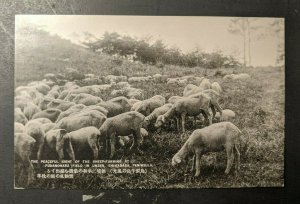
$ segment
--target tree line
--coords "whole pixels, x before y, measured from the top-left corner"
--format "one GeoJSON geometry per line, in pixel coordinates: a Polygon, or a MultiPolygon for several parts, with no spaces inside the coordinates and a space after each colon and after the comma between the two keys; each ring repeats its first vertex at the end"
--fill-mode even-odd
{"type": "Polygon", "coordinates": [[[200,66],[205,68],[236,67],[240,66],[239,61],[235,57],[231,56],[224,55],[220,50],[209,53],[201,51],[202,50],[196,48],[190,52],[184,53],[177,47],[170,47],[165,44],[162,40],[157,40],[151,43],[151,38],[140,39],[131,37],[132,36],[121,35],[115,32],[110,33],[106,31],[101,38],[97,38],[89,33],[85,33],[87,39],[81,43],[94,52],[104,53],[128,59],[135,61],[139,61],[146,64],[152,64],[156,65],[161,64],[166,64],[183,66],[190,67],[200,66]]]}

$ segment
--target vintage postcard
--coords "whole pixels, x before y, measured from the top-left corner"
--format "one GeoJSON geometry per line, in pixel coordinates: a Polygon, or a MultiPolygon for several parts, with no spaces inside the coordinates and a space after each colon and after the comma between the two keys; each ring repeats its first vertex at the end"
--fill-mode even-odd
{"type": "MultiPolygon", "coordinates": [[[[48,15],[15,15],[15,62],[14,159],[15,189],[82,189],[86,190],[107,189],[154,189],[199,188],[284,187],[284,167],[285,81],[284,18],[175,16],[48,15]]],[[[84,200],[105,197],[102,192],[86,196],[84,200]]]]}

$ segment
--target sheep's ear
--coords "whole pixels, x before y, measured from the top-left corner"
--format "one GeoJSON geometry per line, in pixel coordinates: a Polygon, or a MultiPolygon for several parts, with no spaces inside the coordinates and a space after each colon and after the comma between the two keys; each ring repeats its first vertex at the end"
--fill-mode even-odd
{"type": "Polygon", "coordinates": [[[161,118],[163,123],[165,123],[165,117],[163,115],[162,118],[161,118]]]}

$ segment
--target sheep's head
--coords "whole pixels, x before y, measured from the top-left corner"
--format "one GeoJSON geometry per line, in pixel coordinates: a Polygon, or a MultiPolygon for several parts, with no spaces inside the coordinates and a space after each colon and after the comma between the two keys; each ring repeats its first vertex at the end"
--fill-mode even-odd
{"type": "Polygon", "coordinates": [[[172,159],[172,166],[174,167],[180,165],[182,163],[182,159],[176,154],[175,154],[172,159]]]}
{"type": "Polygon", "coordinates": [[[157,121],[156,119],[155,127],[158,128],[162,126],[165,122],[165,117],[163,115],[159,115],[161,116],[158,116],[157,121]]]}

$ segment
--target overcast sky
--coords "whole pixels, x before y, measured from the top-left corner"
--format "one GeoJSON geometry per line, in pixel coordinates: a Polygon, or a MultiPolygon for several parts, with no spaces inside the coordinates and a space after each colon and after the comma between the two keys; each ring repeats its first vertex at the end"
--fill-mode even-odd
{"type": "MultiPolygon", "coordinates": [[[[228,29],[231,17],[209,17],[159,16],[85,16],[71,15],[67,16],[57,15],[18,15],[16,18],[16,27],[26,23],[36,24],[44,27],[44,29],[54,34],[57,34],[64,38],[68,39],[77,44],[82,38],[82,33],[87,31],[98,37],[102,36],[105,31],[112,32],[117,32],[120,34],[135,36],[139,38],[151,36],[155,39],[160,39],[170,46],[175,45],[185,52],[190,50],[198,46],[204,51],[210,52],[218,49],[222,50],[225,54],[234,54],[242,60],[243,40],[240,36],[229,34],[228,29]]],[[[261,40],[254,40],[251,47],[252,51],[252,64],[256,66],[260,65],[264,66],[269,65],[275,65],[277,53],[278,38],[273,36],[269,36],[261,40]]],[[[256,22],[263,27],[267,25],[274,19],[270,18],[262,18],[256,22]]]]}

